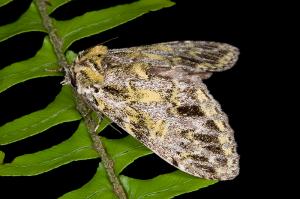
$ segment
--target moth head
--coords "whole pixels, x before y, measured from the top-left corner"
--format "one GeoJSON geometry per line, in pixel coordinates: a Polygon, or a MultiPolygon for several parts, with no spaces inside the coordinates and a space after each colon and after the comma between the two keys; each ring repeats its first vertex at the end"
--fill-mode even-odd
{"type": "Polygon", "coordinates": [[[79,55],[75,61],[72,68],[71,82],[73,86],[77,88],[78,92],[83,90],[81,89],[85,88],[89,88],[96,84],[102,85],[104,77],[102,71],[103,71],[102,64],[102,60],[104,57],[108,52],[108,50],[106,46],[100,45],[95,46],[79,53],[79,55]]]}
{"type": "Polygon", "coordinates": [[[108,48],[105,46],[101,45],[97,45],[79,53],[79,60],[82,59],[100,59],[108,53],[108,48]]]}

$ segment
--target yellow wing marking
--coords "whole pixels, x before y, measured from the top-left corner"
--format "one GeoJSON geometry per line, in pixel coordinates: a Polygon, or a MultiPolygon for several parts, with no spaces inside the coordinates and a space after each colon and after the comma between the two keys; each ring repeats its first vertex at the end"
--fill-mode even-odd
{"type": "Polygon", "coordinates": [[[79,74],[82,72],[86,75],[88,79],[94,83],[98,83],[102,84],[104,80],[103,74],[102,76],[101,74],[97,72],[92,70],[91,68],[87,67],[81,67],[77,69],[80,71],[76,71],[74,72],[79,72],[79,74]]]}
{"type": "Polygon", "coordinates": [[[168,52],[172,52],[175,50],[171,47],[163,44],[156,44],[158,45],[153,45],[152,49],[157,50],[159,50],[168,52]]]}
{"type": "Polygon", "coordinates": [[[160,138],[167,134],[167,129],[165,121],[161,120],[155,121],[148,115],[149,116],[145,116],[145,121],[146,125],[150,132],[152,137],[155,138],[160,138]]]}
{"type": "Polygon", "coordinates": [[[145,64],[141,63],[135,63],[134,65],[133,63],[132,70],[140,79],[147,79],[149,78],[147,74],[146,73],[146,68],[145,64]]]}
{"type": "Polygon", "coordinates": [[[130,85],[128,88],[129,101],[133,101],[143,103],[159,102],[163,102],[164,101],[159,92],[154,91],[149,89],[132,89],[130,85]]]}
{"type": "Polygon", "coordinates": [[[201,90],[199,88],[196,92],[197,97],[200,103],[201,103],[208,100],[208,99],[207,95],[201,90]]]}
{"type": "Polygon", "coordinates": [[[136,95],[137,93],[137,101],[141,102],[142,103],[158,102],[162,102],[164,101],[161,96],[158,92],[146,89],[140,89],[142,90],[137,90],[136,95]]]}
{"type": "Polygon", "coordinates": [[[223,67],[223,66],[228,64],[235,55],[233,52],[228,52],[227,54],[222,57],[222,58],[218,60],[218,64],[215,66],[219,67],[223,67]]]}
{"type": "Polygon", "coordinates": [[[223,134],[218,137],[220,144],[228,143],[229,141],[228,135],[223,134]]]}
{"type": "Polygon", "coordinates": [[[201,110],[204,112],[205,116],[209,117],[209,118],[219,113],[216,112],[216,111],[214,106],[209,106],[205,105],[207,106],[201,106],[201,110]]]}
{"type": "Polygon", "coordinates": [[[166,59],[162,56],[157,54],[146,53],[143,53],[144,55],[150,59],[157,60],[164,60],[166,59]]]}
{"type": "Polygon", "coordinates": [[[222,131],[226,130],[225,126],[223,122],[219,120],[214,120],[215,123],[220,131],[222,131]]]}
{"type": "Polygon", "coordinates": [[[99,105],[97,105],[100,110],[103,111],[107,106],[108,108],[107,104],[104,103],[103,100],[96,98],[96,100],[98,104],[99,105]]]}
{"type": "Polygon", "coordinates": [[[125,111],[129,121],[133,121],[131,122],[136,123],[139,121],[139,113],[134,109],[128,106],[125,108],[125,111]]]}
{"type": "Polygon", "coordinates": [[[225,148],[225,149],[222,147],[225,155],[227,156],[232,155],[232,149],[230,148],[225,148]]]}

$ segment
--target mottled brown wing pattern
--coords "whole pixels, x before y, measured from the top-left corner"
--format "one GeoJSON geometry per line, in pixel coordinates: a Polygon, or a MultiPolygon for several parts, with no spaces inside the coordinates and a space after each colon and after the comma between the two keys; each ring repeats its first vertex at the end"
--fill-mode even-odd
{"type": "Polygon", "coordinates": [[[111,65],[118,64],[118,62],[125,63],[131,63],[137,60],[145,62],[145,63],[155,65],[156,67],[173,68],[180,67],[190,72],[212,72],[223,71],[228,69],[232,67],[237,60],[239,54],[239,50],[235,47],[228,44],[215,42],[199,41],[174,41],[172,42],[168,42],[149,45],[137,47],[126,48],[122,49],[113,49],[109,50],[109,56],[107,56],[107,63],[111,65]],[[133,56],[127,56],[131,54],[133,56]]]}
{"type": "Polygon", "coordinates": [[[196,42],[187,41],[183,42],[171,42],[131,48],[109,50],[103,46],[97,46],[81,53],[72,70],[73,72],[72,78],[78,93],[82,95],[94,110],[104,114],[130,134],[139,140],[166,161],[183,171],[202,178],[226,180],[234,178],[239,173],[239,157],[236,151],[236,144],[234,140],[233,131],[229,125],[227,117],[222,111],[219,104],[215,101],[199,78],[195,81],[195,76],[202,75],[197,72],[219,71],[231,66],[236,59],[237,54],[231,56],[230,52],[237,53],[236,49],[230,45],[211,42],[196,42]],[[173,57],[188,57],[191,59],[173,61],[173,57]],[[198,56],[204,53],[208,55],[208,51],[211,52],[210,56],[202,57],[198,56]],[[206,65],[196,65],[196,63],[207,63],[206,65]],[[210,59],[218,63],[208,63],[210,59]],[[202,52],[196,55],[196,51],[202,52]]]}

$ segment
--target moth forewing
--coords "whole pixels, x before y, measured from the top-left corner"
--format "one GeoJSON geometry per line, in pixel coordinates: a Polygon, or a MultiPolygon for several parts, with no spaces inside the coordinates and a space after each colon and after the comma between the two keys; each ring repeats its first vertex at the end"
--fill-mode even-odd
{"type": "Polygon", "coordinates": [[[236,151],[236,144],[234,140],[233,131],[229,125],[226,114],[222,111],[218,102],[214,100],[201,80],[210,76],[211,72],[225,70],[233,66],[238,56],[238,49],[230,45],[215,42],[195,41],[176,41],[143,46],[120,49],[108,49],[104,46],[97,46],[82,52],[71,69],[72,79],[77,90],[94,110],[109,117],[114,122],[153,151],[163,159],[183,171],[198,177],[209,179],[230,180],[239,174],[239,157],[236,151]]]}

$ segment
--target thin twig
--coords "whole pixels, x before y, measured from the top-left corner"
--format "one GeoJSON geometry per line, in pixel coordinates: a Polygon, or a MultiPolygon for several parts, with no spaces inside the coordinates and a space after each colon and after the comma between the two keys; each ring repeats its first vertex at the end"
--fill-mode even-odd
{"type": "MultiPolygon", "coordinates": [[[[77,104],[77,108],[83,117],[93,142],[94,147],[100,156],[103,164],[109,177],[109,179],[113,186],[114,191],[117,196],[122,199],[126,199],[127,197],[123,188],[117,176],[114,171],[114,163],[107,153],[104,146],[101,141],[99,137],[94,130],[97,124],[92,118],[91,114],[85,114],[89,108],[81,97],[74,89],[74,93],[76,100],[77,104]]],[[[55,28],[52,23],[52,21],[47,12],[47,0],[34,0],[37,6],[41,16],[43,24],[47,31],[51,42],[58,60],[59,65],[63,68],[66,73],[66,77],[65,81],[69,81],[69,75],[70,75],[68,63],[62,49],[62,40],[58,35],[55,28]]]]}

